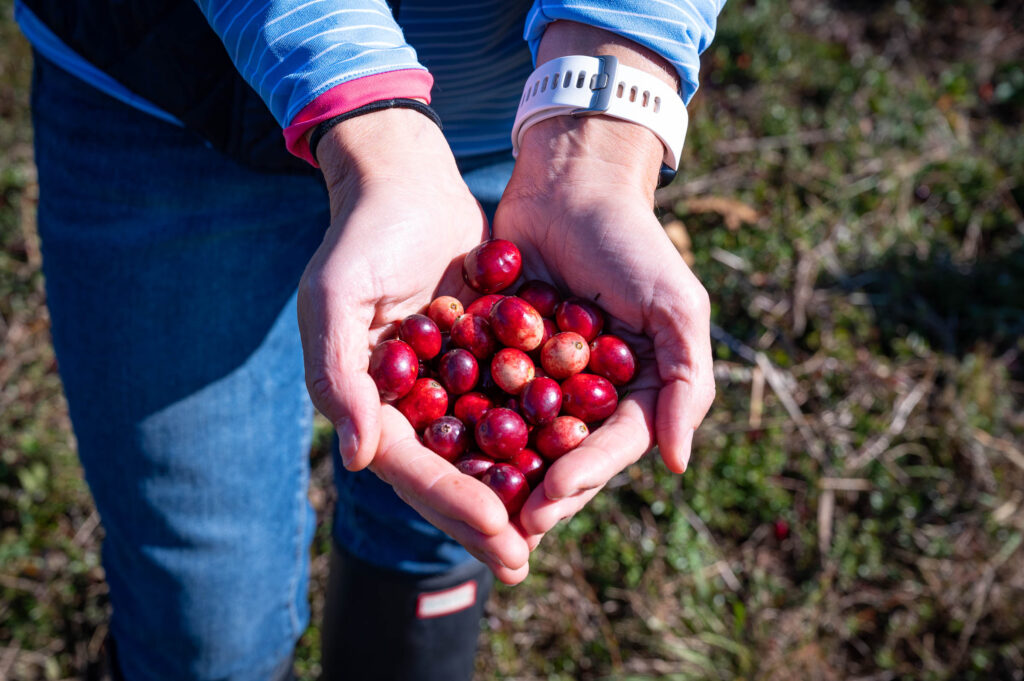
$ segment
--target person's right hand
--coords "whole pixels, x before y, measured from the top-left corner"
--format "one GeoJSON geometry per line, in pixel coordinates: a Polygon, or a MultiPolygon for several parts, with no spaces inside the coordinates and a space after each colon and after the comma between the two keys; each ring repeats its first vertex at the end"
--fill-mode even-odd
{"type": "Polygon", "coordinates": [[[511,525],[502,503],[483,483],[468,477],[419,443],[409,423],[391,406],[382,407],[378,391],[368,372],[369,350],[407,315],[422,311],[435,296],[448,294],[467,301],[473,296],[461,279],[461,257],[488,235],[487,219],[460,176],[448,144],[436,126],[421,113],[405,109],[388,109],[349,119],[334,127],[322,140],[317,151],[331,197],[331,222],[322,244],[309,262],[299,285],[298,312],[307,386],[315,407],[331,421],[338,432],[343,463],[351,471],[369,467],[430,522],[454,538],[485,563],[507,584],[526,578],[529,549],[523,536],[511,525]]]}

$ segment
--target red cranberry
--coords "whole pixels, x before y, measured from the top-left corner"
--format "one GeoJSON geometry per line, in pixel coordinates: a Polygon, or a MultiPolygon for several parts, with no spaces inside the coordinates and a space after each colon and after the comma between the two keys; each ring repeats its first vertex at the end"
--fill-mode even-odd
{"type": "Polygon", "coordinates": [[[506,296],[500,294],[490,294],[481,297],[470,303],[466,310],[466,314],[472,314],[486,318],[488,317],[493,306],[506,296]]]}
{"type": "Polygon", "coordinates": [[[554,460],[577,447],[589,434],[589,430],[584,422],[573,416],[558,416],[551,422],[536,431],[536,449],[549,460],[554,460]]]}
{"type": "Polygon", "coordinates": [[[603,335],[597,337],[590,345],[590,356],[588,367],[590,371],[607,379],[617,386],[625,385],[633,378],[636,368],[636,358],[630,347],[621,339],[613,335],[603,335]]]}
{"type": "Polygon", "coordinates": [[[464,422],[469,428],[475,429],[476,425],[485,412],[493,406],[493,402],[485,394],[478,392],[470,392],[460,396],[456,401],[453,410],[455,417],[464,422]]]}
{"type": "Polygon", "coordinates": [[[467,451],[469,443],[469,433],[462,421],[452,416],[443,416],[428,425],[425,430],[423,436],[424,445],[450,462],[467,451]]]}
{"type": "Polygon", "coordinates": [[[524,449],[512,456],[509,462],[521,471],[526,478],[527,482],[531,489],[537,486],[544,476],[547,466],[546,461],[536,452],[530,449],[524,449]]]}
{"type": "Polygon", "coordinates": [[[533,379],[535,369],[534,364],[527,354],[517,349],[508,347],[500,350],[493,357],[490,366],[491,375],[496,385],[504,391],[512,395],[516,395],[520,393],[527,383],[533,379]]]}
{"type": "Polygon", "coordinates": [[[618,397],[614,387],[609,380],[595,374],[585,374],[581,373],[571,377],[562,383],[563,399],[563,410],[567,413],[589,423],[600,421],[610,416],[615,410],[618,404],[618,397]]]}
{"type": "Polygon", "coordinates": [[[432,301],[429,306],[427,311],[427,315],[439,328],[443,332],[448,332],[456,319],[464,313],[462,302],[451,296],[440,296],[432,301]]]}
{"type": "Polygon", "coordinates": [[[415,352],[409,344],[397,339],[391,339],[378,344],[372,351],[369,362],[369,373],[378,387],[381,398],[386,401],[395,400],[409,393],[416,381],[419,369],[419,363],[415,352]]]}
{"type": "Polygon", "coordinates": [[[492,239],[483,242],[469,251],[463,262],[463,278],[470,287],[479,292],[486,294],[495,293],[511,285],[519,276],[522,265],[522,259],[518,247],[510,241],[499,239],[492,239]]]}
{"type": "Polygon", "coordinates": [[[438,375],[441,382],[451,394],[458,395],[471,391],[477,384],[480,374],[478,363],[473,354],[467,350],[460,348],[455,348],[442,355],[438,365],[438,375]]]}
{"type": "Polygon", "coordinates": [[[475,427],[476,443],[484,453],[498,460],[506,460],[526,446],[528,439],[528,431],[526,425],[521,416],[514,411],[501,407],[494,407],[486,412],[475,427]]]}
{"type": "Polygon", "coordinates": [[[419,431],[445,414],[448,404],[448,396],[442,385],[432,378],[423,378],[417,380],[408,394],[397,402],[395,406],[406,418],[412,425],[415,430],[419,431]]]}
{"type": "Polygon", "coordinates": [[[420,359],[427,360],[434,358],[440,351],[442,343],[441,333],[437,324],[425,315],[413,314],[404,319],[399,328],[399,338],[409,344],[414,350],[420,359]]]}
{"type": "Polygon", "coordinates": [[[776,540],[781,542],[788,538],[790,531],[789,523],[783,519],[777,519],[773,525],[773,529],[776,540]]]}
{"type": "Polygon", "coordinates": [[[546,377],[535,378],[526,385],[520,396],[521,412],[528,423],[540,426],[551,422],[560,412],[562,401],[562,391],[557,381],[546,377]]]}
{"type": "Polygon", "coordinates": [[[585,369],[589,361],[590,350],[585,338],[576,332],[561,332],[552,337],[544,346],[541,352],[541,363],[546,373],[553,378],[561,380],[578,373],[585,369]]]}
{"type": "Polygon", "coordinates": [[[475,315],[465,314],[457,319],[453,325],[450,334],[452,342],[455,346],[465,348],[471,352],[480,360],[486,359],[492,355],[497,348],[497,342],[491,330],[487,319],[475,315]]]}
{"type": "Polygon", "coordinates": [[[499,341],[506,346],[525,351],[530,351],[538,347],[543,339],[544,331],[543,319],[537,311],[525,301],[515,296],[508,296],[499,301],[491,308],[489,319],[492,331],[499,341]]]}
{"type": "Polygon", "coordinates": [[[488,469],[494,465],[494,460],[480,453],[471,452],[460,457],[454,462],[457,469],[463,473],[479,479],[488,469]]]}
{"type": "Polygon", "coordinates": [[[502,501],[510,515],[514,514],[521,509],[529,495],[530,489],[525,476],[519,469],[512,465],[504,463],[496,463],[481,475],[480,480],[491,488],[502,501]]]}
{"type": "Polygon", "coordinates": [[[563,331],[572,331],[578,333],[586,339],[588,343],[598,336],[604,325],[604,314],[594,303],[582,298],[574,297],[560,303],[557,308],[555,316],[558,327],[563,331]]]}
{"type": "Polygon", "coordinates": [[[538,311],[542,317],[549,318],[554,316],[557,305],[561,302],[562,298],[557,289],[549,283],[539,280],[531,280],[523,284],[515,295],[525,300],[538,311]]]}

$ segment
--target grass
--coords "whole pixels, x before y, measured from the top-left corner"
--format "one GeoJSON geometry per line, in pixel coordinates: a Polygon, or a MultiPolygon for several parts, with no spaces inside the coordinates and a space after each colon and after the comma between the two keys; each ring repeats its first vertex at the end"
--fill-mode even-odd
{"type": "MultiPolygon", "coordinates": [[[[1022,11],[1013,3],[910,1],[860,4],[763,1],[727,5],[715,42],[704,57],[704,84],[691,106],[691,124],[681,177],[658,195],[665,226],[712,295],[719,398],[696,440],[692,468],[682,477],[671,476],[653,455],[618,476],[587,510],[556,529],[534,555],[532,576],[518,588],[498,588],[489,605],[478,668],[479,679],[879,679],[1024,679],[1024,287],[1024,149],[1018,133],[1024,118],[1022,11]]],[[[33,215],[35,191],[27,109],[28,51],[8,19],[10,1],[0,0],[0,300],[0,677],[53,680],[86,674],[95,664],[107,605],[97,550],[102,534],[81,477],[50,348],[33,215]]],[[[320,426],[312,455],[315,504],[323,520],[331,504],[327,430],[320,426]]],[[[321,523],[315,544],[312,603],[321,608],[328,527],[321,523]]],[[[316,678],[319,654],[315,624],[300,645],[300,678],[316,678]]]]}

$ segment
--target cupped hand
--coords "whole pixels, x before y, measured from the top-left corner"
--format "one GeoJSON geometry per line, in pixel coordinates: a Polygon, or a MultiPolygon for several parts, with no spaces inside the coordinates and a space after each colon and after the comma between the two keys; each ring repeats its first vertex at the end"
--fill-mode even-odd
{"type": "Polygon", "coordinates": [[[315,407],[335,425],[345,466],[353,471],[369,466],[421,514],[491,566],[500,578],[513,583],[524,578],[528,553],[524,539],[510,525],[503,506],[482,483],[462,477],[454,467],[421,445],[406,420],[391,406],[382,407],[377,388],[367,371],[370,350],[384,336],[392,333],[403,317],[423,310],[436,295],[451,295],[468,300],[470,293],[461,280],[461,256],[487,236],[488,226],[483,212],[460,177],[449,148],[436,126],[418,112],[395,108],[351,119],[334,128],[321,142],[317,152],[330,190],[332,220],[320,247],[309,262],[299,286],[298,311],[307,385],[315,407]]]}
{"type": "Polygon", "coordinates": [[[519,523],[534,545],[556,522],[579,511],[611,478],[657,444],[666,466],[674,472],[683,473],[689,460],[693,434],[711,405],[714,393],[710,339],[710,309],[707,292],[679,256],[652,211],[654,180],[650,173],[636,174],[634,165],[618,165],[616,159],[637,159],[640,150],[631,149],[636,126],[603,120],[584,123],[559,119],[538,124],[530,131],[494,220],[495,236],[515,241],[523,253],[524,277],[541,279],[599,304],[610,318],[606,330],[621,336],[638,353],[638,374],[622,393],[618,409],[576,449],[555,461],[520,513],[519,523]],[[609,154],[593,153],[604,144],[609,154]]]}

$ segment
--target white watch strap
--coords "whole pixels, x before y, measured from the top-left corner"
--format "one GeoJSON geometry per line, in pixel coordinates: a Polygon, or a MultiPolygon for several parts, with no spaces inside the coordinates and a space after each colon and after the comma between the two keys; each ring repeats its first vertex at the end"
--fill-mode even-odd
{"type": "Polygon", "coordinates": [[[573,55],[554,59],[538,67],[531,75],[524,88],[512,132],[513,154],[518,155],[522,134],[532,125],[542,120],[561,115],[581,116],[602,114],[637,123],[651,129],[665,145],[664,164],[675,170],[678,166],[688,123],[688,114],[680,96],[668,85],[654,76],[638,69],[622,65],[612,56],[597,57],[573,55]]]}

